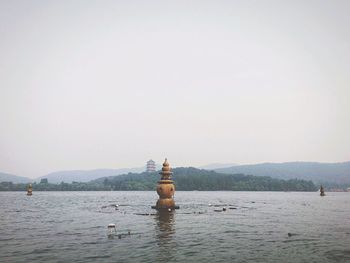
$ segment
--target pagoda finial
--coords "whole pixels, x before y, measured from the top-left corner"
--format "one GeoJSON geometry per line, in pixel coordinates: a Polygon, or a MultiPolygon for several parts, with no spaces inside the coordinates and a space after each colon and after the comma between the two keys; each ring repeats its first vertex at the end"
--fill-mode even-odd
{"type": "Polygon", "coordinates": [[[168,178],[166,179],[170,179],[171,174],[172,174],[170,165],[169,164],[167,160],[167,158],[165,158],[165,161],[164,161],[162,169],[160,173],[161,174],[163,179],[168,178]]]}

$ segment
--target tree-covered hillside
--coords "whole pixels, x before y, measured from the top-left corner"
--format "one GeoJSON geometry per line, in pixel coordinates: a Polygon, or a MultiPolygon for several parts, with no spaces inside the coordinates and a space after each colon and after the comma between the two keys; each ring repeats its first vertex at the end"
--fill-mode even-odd
{"type": "MultiPolygon", "coordinates": [[[[286,180],[274,179],[270,177],[264,177],[248,176],[241,174],[222,174],[211,171],[203,170],[189,167],[191,168],[177,168],[173,169],[173,178],[177,190],[201,190],[205,191],[218,190],[256,191],[314,191],[318,189],[311,181],[299,180],[298,179],[286,180]]],[[[156,173],[146,173],[136,174],[128,173],[130,174],[111,177],[96,179],[94,182],[107,186],[114,190],[154,190],[157,182],[161,177],[156,173]]]]}

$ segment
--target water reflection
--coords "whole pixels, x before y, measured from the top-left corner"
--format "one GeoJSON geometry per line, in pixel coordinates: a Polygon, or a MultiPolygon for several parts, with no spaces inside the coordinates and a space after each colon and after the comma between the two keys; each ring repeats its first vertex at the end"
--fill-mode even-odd
{"type": "Polygon", "coordinates": [[[156,238],[157,244],[160,250],[158,254],[157,262],[166,262],[173,257],[177,245],[175,239],[175,212],[173,211],[170,212],[166,211],[160,211],[155,218],[156,222],[156,238]]]}

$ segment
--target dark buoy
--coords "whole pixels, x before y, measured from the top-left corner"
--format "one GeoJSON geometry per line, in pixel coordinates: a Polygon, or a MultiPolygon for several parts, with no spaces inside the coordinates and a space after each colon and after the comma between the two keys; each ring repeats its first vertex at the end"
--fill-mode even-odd
{"type": "Polygon", "coordinates": [[[224,206],[223,211],[226,211],[226,208],[224,206]]]}
{"type": "Polygon", "coordinates": [[[290,233],[288,233],[288,237],[291,237],[293,235],[290,233]]]}

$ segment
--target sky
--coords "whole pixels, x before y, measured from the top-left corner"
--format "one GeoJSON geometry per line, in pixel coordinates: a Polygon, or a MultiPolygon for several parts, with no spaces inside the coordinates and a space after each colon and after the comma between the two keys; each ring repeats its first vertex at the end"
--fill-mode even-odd
{"type": "Polygon", "coordinates": [[[160,164],[166,156],[172,166],[197,166],[213,163],[250,163],[300,161],[339,162],[350,161],[350,1],[202,1],[90,1],[32,1],[0,0],[0,171],[34,178],[57,170],[139,167],[151,158],[160,164]]]}

